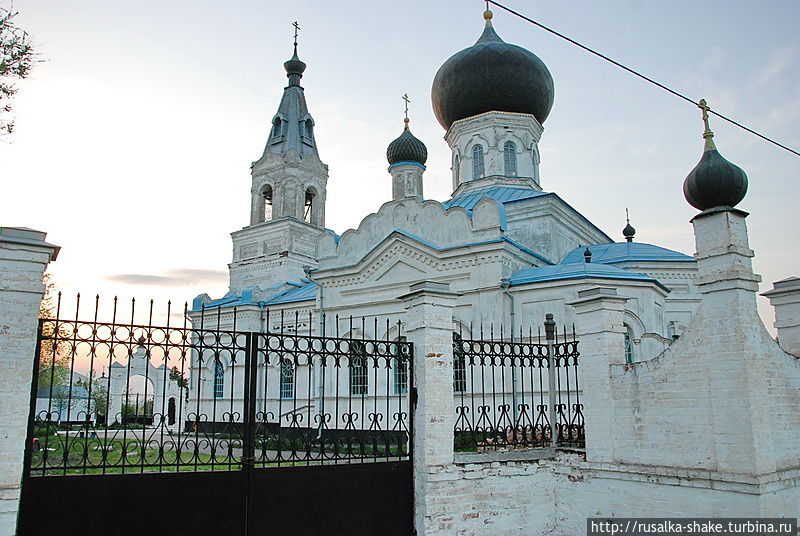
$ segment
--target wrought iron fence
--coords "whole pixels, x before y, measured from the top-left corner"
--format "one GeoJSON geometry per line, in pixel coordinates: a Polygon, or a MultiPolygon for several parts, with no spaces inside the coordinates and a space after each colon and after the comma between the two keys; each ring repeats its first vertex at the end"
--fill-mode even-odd
{"type": "Polygon", "coordinates": [[[115,298],[111,322],[98,322],[99,299],[95,299],[92,320],[79,320],[79,297],[74,316],[63,319],[60,295],[55,318],[41,319],[32,393],[26,468],[31,476],[103,473],[239,470],[245,468],[405,459],[409,457],[411,424],[412,345],[403,339],[400,324],[370,320],[373,335],[385,330],[384,338],[367,337],[367,319],[335,319],[335,336],[325,335],[327,318],[316,324],[312,315],[263,312],[263,331],[243,331],[241,315],[236,309],[191,311],[184,305],[179,326],[169,325],[173,312],[168,305],[165,325],[153,325],[153,305],[150,301],[146,323],[136,323],[135,301],[124,321],[115,298]],[[340,335],[342,324],[349,330],[340,335]]]}
{"type": "Polygon", "coordinates": [[[463,327],[453,335],[455,411],[455,449],[461,451],[474,451],[544,447],[554,446],[583,448],[585,444],[583,408],[578,380],[578,342],[573,325],[572,333],[568,333],[565,325],[559,334],[551,315],[547,315],[544,340],[539,329],[505,336],[502,329],[496,332],[492,326],[486,334],[481,326],[474,338],[464,333],[463,327]],[[553,438],[553,422],[556,434],[553,438]]]}

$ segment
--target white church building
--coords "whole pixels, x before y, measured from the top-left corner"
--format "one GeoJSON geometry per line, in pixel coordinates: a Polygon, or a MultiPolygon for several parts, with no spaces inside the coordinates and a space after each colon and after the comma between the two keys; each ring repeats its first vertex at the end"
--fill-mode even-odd
{"type": "MultiPolygon", "coordinates": [[[[430,280],[445,283],[458,295],[452,330],[464,336],[474,328],[503,329],[507,337],[529,337],[551,312],[560,326],[572,326],[575,314],[566,304],[577,299],[580,291],[600,285],[616,288],[619,295],[626,296],[624,361],[633,362],[652,358],[678,339],[701,301],[696,286],[697,264],[692,256],[635,240],[635,229],[628,223],[617,242],[547,186],[547,177],[541,177],[539,144],[554,97],[554,84],[546,65],[530,51],[502,40],[495,31],[487,11],[485,29],[476,43],[451,57],[440,68],[433,81],[432,104],[452,154],[452,196],[443,202],[424,198],[427,147],[411,133],[407,116],[403,132],[386,149],[393,197],[364,218],[357,228],[338,233],[324,226],[329,167],[320,160],[312,117],[300,82],[307,65],[295,55],[283,65],[289,78],[261,156],[251,166],[249,225],[232,233],[233,247],[228,294],[215,300],[203,293],[194,300],[191,316],[194,327],[234,329],[232,310],[237,310],[236,330],[269,332],[265,310],[273,323],[283,312],[285,328],[318,335],[323,330],[352,336],[344,324],[332,325],[337,314],[381,318],[354,335],[377,339],[394,338],[395,325],[403,319],[404,305],[398,300],[415,282],[430,280]],[[497,71],[487,78],[476,68],[490,61],[497,71]],[[295,313],[302,322],[294,326],[295,313]],[[320,312],[328,319],[323,327],[320,312]]],[[[203,388],[192,385],[193,395],[207,404],[229,395],[235,360],[222,357],[203,361],[204,371],[198,375],[196,353],[192,376],[205,379],[203,388]]],[[[285,369],[283,391],[290,387],[291,371],[285,369]]],[[[314,392],[299,384],[299,392],[314,392]]]]}

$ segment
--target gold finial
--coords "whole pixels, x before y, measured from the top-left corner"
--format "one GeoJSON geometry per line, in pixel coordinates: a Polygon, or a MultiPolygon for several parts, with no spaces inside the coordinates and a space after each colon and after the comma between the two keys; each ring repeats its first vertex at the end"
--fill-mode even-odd
{"type": "Polygon", "coordinates": [[[711,110],[705,99],[701,99],[698,104],[698,106],[702,111],[702,119],[704,123],[704,129],[703,136],[705,143],[704,151],[716,150],[716,148],[713,139],[714,135],[710,128],[708,112],[711,110]]]}
{"type": "Polygon", "coordinates": [[[483,16],[486,22],[486,25],[491,25],[491,20],[493,16],[493,14],[489,7],[489,3],[488,0],[486,2],[486,9],[484,13],[483,12],[483,16]]]}
{"type": "Polygon", "coordinates": [[[406,92],[402,97],[402,98],[405,102],[405,116],[404,121],[405,125],[404,129],[408,129],[408,125],[410,121],[409,117],[408,116],[408,111],[410,100],[406,92]]]}

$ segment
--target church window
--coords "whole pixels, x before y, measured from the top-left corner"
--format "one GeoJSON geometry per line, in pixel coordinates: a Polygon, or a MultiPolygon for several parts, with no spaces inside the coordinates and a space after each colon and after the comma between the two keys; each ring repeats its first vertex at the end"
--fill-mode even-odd
{"type": "Polygon", "coordinates": [[[310,188],[305,191],[304,210],[303,221],[307,223],[312,223],[313,206],[315,194],[314,189],[310,188]]]}
{"type": "MultiPolygon", "coordinates": [[[[405,394],[408,390],[408,365],[407,360],[402,358],[402,353],[399,345],[394,345],[392,352],[395,356],[392,361],[393,375],[394,394],[405,394]]],[[[399,342],[405,342],[407,339],[403,336],[394,339],[399,342]]]]}
{"type": "Polygon", "coordinates": [[[294,367],[291,361],[287,359],[284,359],[281,364],[280,385],[280,397],[283,399],[291,399],[294,395],[294,367]]]}
{"type": "Polygon", "coordinates": [[[465,392],[467,383],[466,378],[466,358],[463,349],[461,336],[457,333],[453,332],[453,353],[454,357],[453,366],[453,388],[455,392],[465,392]]]}
{"type": "Polygon", "coordinates": [[[349,356],[349,383],[351,395],[366,395],[368,391],[368,374],[366,350],[364,344],[360,342],[355,341],[350,343],[349,356]]]}
{"type": "Polygon", "coordinates": [[[507,176],[517,176],[517,163],[516,146],[512,141],[507,141],[504,145],[504,174],[507,176]]]}
{"type": "Polygon", "coordinates": [[[273,205],[273,191],[271,185],[266,185],[262,190],[263,204],[263,208],[262,221],[269,221],[272,219],[273,205]]]}
{"type": "Polygon", "coordinates": [[[482,145],[476,144],[473,149],[472,154],[473,163],[472,161],[473,169],[473,178],[475,179],[483,177],[485,175],[484,156],[484,151],[482,145]]]}
{"type": "Polygon", "coordinates": [[[273,133],[273,137],[277,138],[281,136],[283,134],[282,129],[282,121],[280,118],[276,117],[274,120],[273,133]]]}
{"type": "Polygon", "coordinates": [[[460,158],[458,154],[456,154],[454,158],[453,168],[455,180],[458,181],[460,177],[460,158]]]}
{"type": "Polygon", "coordinates": [[[305,139],[309,142],[313,140],[313,123],[311,119],[306,120],[301,122],[300,127],[301,125],[301,131],[305,139]]]}
{"type": "Polygon", "coordinates": [[[223,398],[224,394],[224,369],[222,364],[219,359],[215,359],[214,370],[214,374],[213,395],[214,399],[223,398]]]}
{"type": "Polygon", "coordinates": [[[625,331],[624,336],[624,354],[626,363],[634,363],[633,333],[633,332],[630,326],[626,324],[624,324],[625,331]]]}

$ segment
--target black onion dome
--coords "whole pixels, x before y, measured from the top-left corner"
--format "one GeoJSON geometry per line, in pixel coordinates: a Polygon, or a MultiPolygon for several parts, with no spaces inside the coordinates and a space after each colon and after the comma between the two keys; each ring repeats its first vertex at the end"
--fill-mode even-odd
{"type": "Polygon", "coordinates": [[[554,84],[551,74],[543,62],[533,53],[519,46],[504,42],[494,30],[489,20],[491,14],[487,12],[487,23],[482,35],[474,45],[455,54],[442,65],[436,74],[432,85],[432,102],[435,115],[442,126],[447,130],[455,121],[490,111],[513,112],[531,114],[542,124],[550,113],[554,99],[554,84]]]}
{"type": "Polygon", "coordinates": [[[700,210],[705,210],[717,207],[733,207],[743,200],[747,191],[748,181],[745,172],[740,168],[723,157],[712,144],[711,148],[707,147],[702,156],[700,161],[688,175],[683,185],[684,195],[689,204],[700,210]]]}
{"type": "Polygon", "coordinates": [[[387,159],[390,165],[400,162],[415,162],[424,165],[427,159],[427,148],[421,141],[412,134],[407,125],[401,135],[390,143],[387,149],[387,159]]]}
{"type": "Polygon", "coordinates": [[[629,223],[628,221],[622,232],[627,241],[633,241],[633,237],[635,236],[636,231],[634,227],[629,223]]]}

